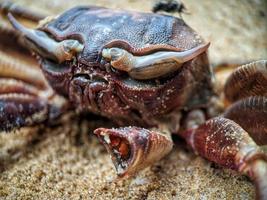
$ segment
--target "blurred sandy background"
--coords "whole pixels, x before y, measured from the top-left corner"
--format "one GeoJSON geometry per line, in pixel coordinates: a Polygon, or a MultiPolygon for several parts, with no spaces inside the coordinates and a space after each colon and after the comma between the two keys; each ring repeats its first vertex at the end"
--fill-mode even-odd
{"type": "MultiPolygon", "coordinates": [[[[0,135],[0,199],[254,199],[254,188],[251,182],[245,177],[228,170],[223,170],[217,166],[198,157],[186,150],[182,142],[178,143],[170,155],[132,179],[116,182],[116,176],[109,157],[104,149],[93,136],[87,137],[88,131],[86,126],[74,121],[61,127],[49,128],[26,128],[9,135],[0,135]]],[[[212,44],[209,51],[211,63],[215,65],[223,63],[244,63],[249,61],[267,58],[267,0],[228,0],[224,1],[214,0],[201,1],[195,0],[183,0],[191,15],[183,15],[184,20],[212,44]]],[[[73,6],[91,4],[109,7],[145,11],[149,12],[154,1],[128,0],[82,0],[78,1],[74,0],[47,0],[43,1],[31,0],[16,0],[12,1],[42,13],[56,15],[73,6]]],[[[90,127],[99,126],[98,123],[89,122],[90,127]]],[[[1,18],[0,23],[4,23],[1,18]]]]}

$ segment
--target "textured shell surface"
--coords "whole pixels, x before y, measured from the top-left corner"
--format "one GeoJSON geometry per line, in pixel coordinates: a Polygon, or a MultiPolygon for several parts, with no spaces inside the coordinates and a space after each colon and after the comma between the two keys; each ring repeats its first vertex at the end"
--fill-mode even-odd
{"type": "Polygon", "coordinates": [[[56,39],[60,40],[68,38],[75,38],[81,40],[85,45],[84,52],[78,57],[83,64],[96,63],[100,52],[103,46],[114,40],[122,40],[127,42],[134,48],[143,48],[150,45],[160,44],[164,44],[180,48],[181,50],[190,49],[198,45],[201,41],[199,36],[188,26],[180,19],[172,16],[149,13],[144,13],[121,10],[113,10],[101,7],[89,6],[85,6],[81,7],[76,7],[67,11],[62,14],[55,20],[49,23],[44,27],[42,29],[53,35],[56,39]]]}
{"type": "Polygon", "coordinates": [[[182,68],[168,76],[150,80],[140,81],[134,79],[122,73],[117,73],[113,71],[107,71],[103,65],[102,50],[109,45],[123,48],[129,52],[141,56],[158,51],[163,48],[172,48],[176,51],[183,51],[191,49],[204,43],[198,34],[181,19],[172,16],[149,13],[145,13],[121,10],[114,10],[101,7],[83,6],[73,8],[61,14],[54,20],[40,27],[40,30],[44,31],[57,40],[74,39],[79,40],[84,46],[84,50],[77,55],[77,63],[63,63],[55,69],[61,69],[60,73],[54,74],[54,67],[42,65],[43,70],[52,87],[59,93],[64,93],[74,104],[79,106],[89,108],[89,110],[113,119],[115,118],[124,119],[132,124],[146,125],[150,117],[162,115],[173,110],[196,107],[203,107],[207,102],[212,93],[211,84],[211,71],[206,52],[185,63],[182,68]],[[88,74],[89,80],[82,78],[77,78],[82,74],[88,74]],[[151,51],[147,51],[151,46],[157,47],[151,51]],[[87,96],[90,90],[91,95],[87,96]],[[81,87],[79,84],[86,85],[81,87]]]}

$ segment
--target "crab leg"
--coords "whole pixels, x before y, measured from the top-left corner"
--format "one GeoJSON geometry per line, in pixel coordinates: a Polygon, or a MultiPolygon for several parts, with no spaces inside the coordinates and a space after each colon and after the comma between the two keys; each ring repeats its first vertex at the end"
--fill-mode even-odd
{"type": "Polygon", "coordinates": [[[41,122],[48,118],[49,109],[48,106],[47,102],[43,101],[43,100],[31,95],[9,93],[11,94],[1,94],[0,97],[0,131],[8,131],[14,128],[23,126],[27,125],[31,125],[35,123],[41,122]]]}
{"type": "MultiPolygon", "coordinates": [[[[32,11],[13,3],[8,1],[3,1],[5,2],[0,3],[0,14],[4,14],[2,15],[5,16],[9,13],[13,14],[14,15],[19,18],[20,18],[20,21],[29,25],[36,26],[39,21],[40,20],[44,18],[45,16],[41,14],[36,12],[32,12],[32,11]]],[[[29,51],[25,48],[25,44],[21,38],[21,34],[13,28],[12,28],[8,22],[9,21],[2,20],[0,24],[0,30],[1,38],[0,36],[1,44],[1,45],[11,47],[12,45],[12,49],[15,49],[21,53],[23,53],[22,52],[27,54],[27,56],[29,55],[29,51]]]]}
{"type": "Polygon", "coordinates": [[[237,123],[248,132],[255,142],[260,145],[267,145],[267,97],[255,96],[254,97],[250,97],[245,99],[242,99],[238,101],[229,107],[225,112],[223,116],[236,122],[237,123]]]}
{"type": "Polygon", "coordinates": [[[100,128],[95,130],[94,134],[95,133],[111,155],[112,156],[112,160],[115,166],[118,176],[122,177],[134,175],[137,172],[147,167],[155,162],[159,160],[171,151],[173,145],[172,141],[169,137],[158,132],[136,127],[124,127],[126,128],[110,129],[100,128]]]}
{"type": "Polygon", "coordinates": [[[47,85],[45,80],[40,71],[22,63],[15,60],[11,57],[0,51],[0,77],[13,78],[15,78],[34,85],[37,87],[42,88],[47,88],[47,85]]]}
{"type": "Polygon", "coordinates": [[[34,86],[26,83],[25,82],[14,79],[8,78],[1,78],[0,81],[0,94],[17,93],[21,93],[30,95],[37,96],[40,94],[40,90],[34,86]]]}
{"type": "Polygon", "coordinates": [[[190,147],[197,153],[209,160],[219,164],[225,167],[236,170],[242,173],[246,173],[256,184],[256,191],[257,199],[267,199],[267,154],[266,149],[262,147],[257,145],[252,139],[248,133],[232,120],[219,117],[208,120],[208,121],[202,125],[196,128],[190,129],[186,131],[181,133],[181,136],[185,138],[190,147]]]}
{"type": "Polygon", "coordinates": [[[36,12],[32,12],[32,11],[20,6],[8,1],[6,1],[1,3],[0,4],[0,10],[1,12],[7,14],[5,13],[10,13],[17,16],[18,17],[24,18],[29,20],[37,22],[45,18],[46,16],[36,12]]]}
{"type": "Polygon", "coordinates": [[[34,87],[30,86],[26,86],[22,84],[22,82],[17,85],[11,85],[14,83],[8,84],[0,85],[0,131],[7,131],[24,126],[28,126],[37,124],[45,121],[52,122],[59,117],[62,113],[68,109],[68,104],[63,98],[56,95],[50,96],[45,95],[41,93],[46,93],[46,91],[37,91],[34,87]]]}
{"type": "Polygon", "coordinates": [[[2,23],[0,23],[0,36],[1,34],[0,40],[0,44],[3,49],[5,49],[7,46],[9,50],[10,49],[15,50],[21,54],[25,54],[26,56],[30,56],[30,51],[25,48],[22,39],[21,41],[21,37],[20,33],[10,26],[4,22],[2,23]]]}
{"type": "Polygon", "coordinates": [[[226,97],[228,101],[232,102],[238,100],[226,110],[223,116],[232,120],[239,124],[243,128],[250,133],[251,137],[255,140],[256,143],[260,145],[267,144],[267,96],[267,60],[262,60],[247,64],[242,66],[236,69],[228,79],[224,88],[226,97]]]}
{"type": "Polygon", "coordinates": [[[243,98],[251,96],[267,96],[267,60],[260,60],[262,61],[258,61],[248,64],[244,65],[236,69],[228,79],[225,85],[224,92],[226,97],[228,101],[233,102],[242,98],[243,98]]]}
{"type": "Polygon", "coordinates": [[[12,39],[18,39],[20,35],[19,32],[15,31],[15,30],[4,23],[2,24],[0,24],[0,28],[1,38],[1,40],[3,36],[6,39],[8,39],[8,36],[10,40],[10,35],[12,39]]]}
{"type": "Polygon", "coordinates": [[[204,45],[201,45],[192,49],[181,52],[169,51],[160,51],[153,53],[149,55],[139,56],[135,56],[129,52],[123,49],[117,48],[103,49],[102,54],[103,57],[111,62],[111,65],[115,68],[119,70],[125,71],[132,77],[136,79],[150,79],[160,77],[170,73],[176,71],[186,62],[191,60],[201,54],[205,52],[209,47],[209,43],[204,45]]]}
{"type": "Polygon", "coordinates": [[[27,126],[46,121],[52,121],[60,115],[65,109],[67,102],[62,98],[54,94],[53,90],[48,86],[40,71],[39,71],[32,66],[22,64],[10,57],[0,52],[0,131],[7,131],[24,126],[27,126]]]}

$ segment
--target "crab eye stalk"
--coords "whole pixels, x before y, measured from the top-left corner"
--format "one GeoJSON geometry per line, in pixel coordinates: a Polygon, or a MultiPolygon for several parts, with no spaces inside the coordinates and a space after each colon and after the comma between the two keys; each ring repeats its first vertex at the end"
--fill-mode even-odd
{"type": "Polygon", "coordinates": [[[115,68],[119,70],[126,71],[132,78],[142,80],[156,78],[164,76],[170,73],[178,70],[184,63],[189,61],[193,59],[207,50],[210,44],[211,43],[206,43],[208,44],[201,45],[197,47],[182,52],[168,51],[161,51],[153,53],[149,55],[139,56],[135,56],[129,52],[123,49],[115,48],[103,49],[102,54],[103,58],[111,62],[111,65],[115,68]]]}
{"type": "Polygon", "coordinates": [[[84,46],[83,44],[76,40],[69,39],[59,42],[50,37],[45,32],[37,30],[32,30],[27,28],[23,26],[9,13],[8,16],[9,19],[14,28],[20,32],[23,37],[25,44],[28,48],[42,57],[53,61],[59,63],[61,63],[67,60],[72,60],[75,55],[83,50],[84,46]]]}
{"type": "Polygon", "coordinates": [[[109,49],[103,49],[102,54],[102,56],[106,59],[110,61],[113,60],[117,60],[123,58],[123,57],[126,52],[125,50],[117,48],[111,48],[109,49]]]}
{"type": "Polygon", "coordinates": [[[133,65],[135,62],[134,56],[126,51],[126,50],[118,48],[112,48],[108,49],[104,49],[103,48],[102,55],[106,60],[111,62],[111,64],[114,68],[122,71],[131,72],[132,68],[134,67],[133,65]]]}

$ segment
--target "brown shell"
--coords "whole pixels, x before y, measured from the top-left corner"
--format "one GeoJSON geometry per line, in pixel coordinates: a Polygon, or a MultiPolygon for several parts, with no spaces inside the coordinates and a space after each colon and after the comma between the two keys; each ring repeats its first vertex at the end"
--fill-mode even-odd
{"type": "Polygon", "coordinates": [[[76,7],[67,11],[61,15],[55,20],[42,27],[41,29],[53,35],[58,40],[62,40],[67,38],[78,39],[84,43],[85,47],[82,54],[79,57],[79,61],[87,65],[97,63],[101,51],[104,46],[109,46],[123,47],[133,53],[142,54],[150,53],[154,49],[170,49],[179,51],[192,48],[197,46],[201,43],[203,43],[202,39],[188,26],[181,19],[170,16],[150,13],[143,13],[120,10],[114,10],[101,7],[89,6],[85,6],[83,7],[76,7]]]}
{"type": "Polygon", "coordinates": [[[110,64],[102,59],[101,52],[104,47],[121,47],[136,55],[143,55],[162,50],[182,51],[187,49],[191,49],[204,43],[200,37],[181,19],[175,17],[150,13],[142,13],[130,11],[107,9],[107,8],[87,6],[88,7],[78,7],[68,10],[54,20],[46,24],[40,29],[46,32],[57,40],[72,39],[78,39],[84,46],[83,52],[77,54],[77,62],[71,63],[63,63],[58,66],[53,67],[47,62],[42,62],[42,68],[46,77],[49,81],[52,87],[59,93],[67,97],[79,107],[87,108],[91,111],[112,119],[121,125],[142,125],[146,126],[151,125],[150,117],[161,115],[176,109],[203,107],[207,105],[208,100],[212,94],[211,79],[211,71],[206,52],[191,60],[185,63],[182,68],[167,77],[161,77],[157,80],[153,79],[144,81],[135,80],[120,72],[109,71],[104,68],[110,64]],[[76,81],[81,78],[78,76],[84,76],[82,81],[76,81]]]}

